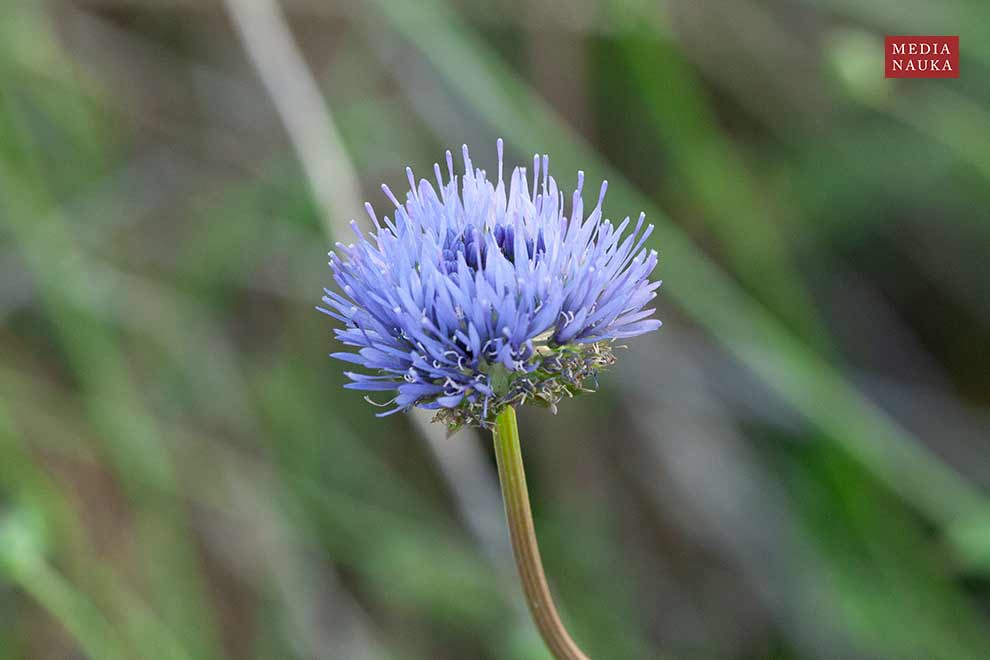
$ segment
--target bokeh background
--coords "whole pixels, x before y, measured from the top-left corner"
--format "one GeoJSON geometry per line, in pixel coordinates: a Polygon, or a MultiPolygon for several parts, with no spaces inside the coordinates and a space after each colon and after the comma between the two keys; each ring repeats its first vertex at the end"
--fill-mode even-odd
{"type": "Polygon", "coordinates": [[[990,8],[981,0],[743,0],[736,2],[330,0],[3,0],[0,23],[0,659],[548,658],[524,609],[509,550],[488,436],[468,431],[449,438],[418,415],[377,419],[358,393],[344,391],[329,319],[313,310],[330,279],[325,255],[367,199],[388,213],[380,182],[405,191],[405,164],[427,176],[446,148],[469,144],[478,165],[493,170],[498,135],[515,163],[546,151],[557,179],[571,191],[577,170],[611,181],[605,211],[614,219],[647,211],[661,259],[660,333],[632,341],[596,395],[520,415],[539,539],[554,591],[574,637],[595,659],[990,658],[990,221],[990,8]],[[959,34],[963,74],[952,80],[884,80],[883,34],[959,34]]]}

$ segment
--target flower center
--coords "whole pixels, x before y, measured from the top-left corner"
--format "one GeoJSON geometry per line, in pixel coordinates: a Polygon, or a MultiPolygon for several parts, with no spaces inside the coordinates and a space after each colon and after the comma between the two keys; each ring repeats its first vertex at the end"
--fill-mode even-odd
{"type": "MultiPolygon", "coordinates": [[[[442,252],[445,272],[455,272],[457,268],[458,256],[463,255],[467,266],[473,270],[484,269],[487,263],[489,242],[481,239],[480,233],[474,226],[468,225],[459,235],[448,229],[442,252]]],[[[504,257],[512,263],[515,263],[515,230],[511,224],[499,224],[494,227],[493,234],[497,246],[504,257]]],[[[524,242],[528,259],[539,262],[545,253],[546,249],[542,229],[535,238],[527,238],[524,242]]]]}

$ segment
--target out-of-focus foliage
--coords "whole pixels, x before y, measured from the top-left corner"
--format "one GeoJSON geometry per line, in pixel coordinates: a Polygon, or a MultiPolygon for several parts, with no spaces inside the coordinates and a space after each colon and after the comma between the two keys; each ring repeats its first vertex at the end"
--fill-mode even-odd
{"type": "Polygon", "coordinates": [[[425,175],[446,148],[469,143],[480,166],[494,166],[494,138],[504,136],[513,162],[547,151],[561,185],[573,190],[576,169],[611,181],[607,212],[614,219],[645,210],[658,229],[650,241],[661,253],[663,331],[632,343],[594,397],[522,415],[522,433],[545,563],[572,633],[594,658],[985,658],[990,647],[990,414],[990,221],[990,9],[980,2],[709,2],[447,3],[437,0],[344,3],[285,0],[282,7],[305,61],[280,60],[228,14],[253,3],[174,0],[5,1],[0,22],[0,660],[27,658],[545,658],[514,579],[487,438],[464,432],[446,440],[408,415],[377,420],[358,394],[344,391],[328,320],[312,310],[329,279],[324,256],[364,197],[385,209],[378,183],[403,191],[405,163],[425,175]],[[312,123],[341,137],[326,180],[299,165],[307,144],[293,143],[256,65],[285,65],[285,81],[313,75],[327,106],[312,123]],[[883,34],[960,34],[963,75],[953,80],[884,80],[883,34]]]}

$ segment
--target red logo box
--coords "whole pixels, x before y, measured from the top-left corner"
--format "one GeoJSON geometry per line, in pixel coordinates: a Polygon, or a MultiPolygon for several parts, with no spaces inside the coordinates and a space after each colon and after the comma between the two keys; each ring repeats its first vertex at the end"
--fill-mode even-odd
{"type": "Polygon", "coordinates": [[[954,36],[885,36],[885,78],[959,78],[959,35],[954,36]]]}

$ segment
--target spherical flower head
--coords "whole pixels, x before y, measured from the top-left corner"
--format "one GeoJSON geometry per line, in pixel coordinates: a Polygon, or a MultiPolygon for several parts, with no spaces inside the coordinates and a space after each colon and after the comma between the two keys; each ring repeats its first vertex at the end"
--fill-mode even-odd
{"type": "Polygon", "coordinates": [[[601,214],[607,183],[603,181],[597,203],[585,218],[582,197],[583,173],[579,172],[568,216],[565,212],[564,195],[548,172],[548,156],[534,156],[531,191],[525,166],[513,169],[507,189],[503,177],[503,144],[498,140],[498,179],[491,183],[483,170],[473,168],[466,145],[463,149],[464,174],[455,176],[452,155],[446,152],[447,182],[435,164],[436,186],[407,172],[410,188],[403,205],[385,185],[383,190],[395,207],[393,218],[378,219],[369,203],[365,206],[377,230],[368,237],[352,222],[357,239],[352,245],[337,244],[329,262],[338,290],[325,289],[321,311],[343,323],[335,337],[356,351],[333,353],[332,357],[361,366],[372,373],[345,372],[350,381],[345,388],[384,393],[382,416],[416,407],[438,411],[436,419],[454,429],[465,424],[490,428],[497,413],[506,406],[535,402],[555,410],[558,400],[587,390],[587,381],[595,382],[598,370],[613,363],[613,342],[660,328],[648,306],[661,282],[648,280],[657,263],[657,253],[642,248],[653,229],[641,213],[634,225],[628,217],[616,226],[601,214]]]}

